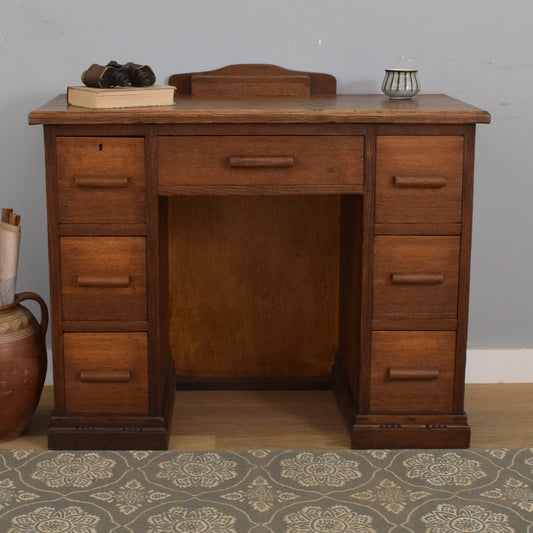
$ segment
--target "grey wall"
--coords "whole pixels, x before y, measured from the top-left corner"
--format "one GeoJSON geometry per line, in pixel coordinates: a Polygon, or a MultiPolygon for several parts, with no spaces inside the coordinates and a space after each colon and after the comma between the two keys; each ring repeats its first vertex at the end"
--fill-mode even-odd
{"type": "Polygon", "coordinates": [[[532,307],[533,223],[533,135],[531,129],[533,74],[533,5],[530,0],[450,0],[437,2],[430,0],[224,0],[173,1],[101,0],[78,2],[71,0],[0,0],[0,206],[13,208],[23,216],[23,233],[18,290],[35,290],[48,299],[44,163],[41,127],[27,125],[27,113],[78,83],[81,72],[93,62],[105,63],[111,59],[149,63],[164,83],[172,73],[212,69],[233,63],[264,62],[296,69],[327,72],[337,76],[340,93],[378,93],[385,66],[417,66],[424,92],[446,93],[492,112],[493,124],[478,127],[469,347],[533,347],[532,307]]]}

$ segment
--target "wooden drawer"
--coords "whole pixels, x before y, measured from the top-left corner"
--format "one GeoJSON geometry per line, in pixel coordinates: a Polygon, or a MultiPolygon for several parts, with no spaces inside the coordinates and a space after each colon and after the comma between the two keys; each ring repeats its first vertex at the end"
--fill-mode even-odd
{"type": "Polygon", "coordinates": [[[397,331],[377,331],[372,334],[371,390],[370,395],[370,410],[374,412],[389,413],[444,413],[453,411],[454,372],[455,366],[456,334],[450,331],[441,332],[397,331]]]}
{"type": "Polygon", "coordinates": [[[463,158],[463,136],[379,136],[377,142],[376,195],[375,223],[461,223],[463,158]]]}
{"type": "Polygon", "coordinates": [[[269,184],[293,185],[330,184],[362,184],[364,180],[364,138],[360,136],[226,136],[170,137],[164,136],[158,138],[158,183],[163,186],[180,185],[246,185],[269,184]]]}
{"type": "Polygon", "coordinates": [[[115,413],[124,414],[129,413],[144,414],[148,413],[148,380],[147,333],[100,333],[67,333],[63,334],[64,352],[65,397],[67,411],[85,413],[115,413]]]}
{"type": "Polygon", "coordinates": [[[82,137],[57,137],[57,162],[59,223],[145,223],[145,175],[144,138],[82,137]]]}
{"type": "Polygon", "coordinates": [[[452,236],[376,236],[375,241],[373,296],[373,318],[457,318],[460,237],[452,236]]]}
{"type": "Polygon", "coordinates": [[[63,320],[146,320],[147,315],[146,294],[146,245],[144,237],[61,237],[60,242],[61,284],[62,312],[63,320]]]}

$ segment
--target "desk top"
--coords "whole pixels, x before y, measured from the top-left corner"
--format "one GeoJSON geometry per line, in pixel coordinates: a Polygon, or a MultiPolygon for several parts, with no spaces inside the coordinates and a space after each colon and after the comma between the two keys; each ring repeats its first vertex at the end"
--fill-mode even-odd
{"type": "Polygon", "coordinates": [[[392,100],[383,95],[344,95],[340,94],[305,97],[285,97],[211,98],[176,94],[174,105],[168,106],[109,109],[89,109],[67,105],[66,95],[61,95],[42,107],[30,113],[28,118],[29,124],[169,124],[228,123],[348,123],[457,124],[490,123],[490,113],[445,95],[422,94],[410,100],[392,100]]]}

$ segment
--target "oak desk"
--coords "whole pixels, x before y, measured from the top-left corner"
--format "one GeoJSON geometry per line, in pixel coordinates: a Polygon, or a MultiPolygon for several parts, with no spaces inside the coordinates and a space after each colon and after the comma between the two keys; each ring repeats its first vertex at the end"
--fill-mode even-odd
{"type": "MultiPolygon", "coordinates": [[[[327,224],[315,221],[321,207],[295,223],[304,242],[306,224],[335,228],[316,245],[308,244],[309,253],[320,250],[310,262],[317,266],[323,245],[334,249],[330,280],[316,286],[316,299],[298,304],[295,293],[273,315],[287,307],[289,328],[301,329],[293,315],[301,313],[303,328],[287,351],[300,352],[301,362],[265,373],[267,383],[306,383],[331,378],[355,448],[428,447],[467,447],[470,432],[463,406],[469,279],[475,123],[489,123],[488,113],[443,95],[420,95],[412,100],[392,101],[381,95],[313,95],[306,97],[275,97],[210,98],[177,94],[174,107],[98,110],[69,107],[63,95],[28,116],[30,124],[43,124],[45,136],[55,401],[49,436],[50,448],[166,448],[175,386],[174,362],[169,352],[169,334],[196,313],[190,275],[197,269],[189,264],[181,281],[188,308],[169,312],[169,299],[179,300],[180,295],[169,296],[169,268],[182,246],[169,246],[169,221],[174,211],[182,214],[189,202],[204,202],[203,211],[216,211],[219,202],[237,200],[241,206],[263,197],[281,213],[282,198],[330,201],[327,224]],[[313,376],[302,359],[323,342],[331,352],[321,364],[322,376],[313,376]],[[329,333],[315,332],[315,313],[328,328],[329,333]]],[[[193,332],[187,342],[210,340],[212,351],[226,342],[237,343],[246,318],[222,335],[204,316],[205,338],[193,332]]],[[[218,254],[201,249],[207,229],[191,218],[180,221],[180,232],[194,231],[195,258],[218,254]]],[[[258,305],[262,311],[251,331],[276,302],[276,294],[255,294],[250,308],[235,311],[249,317],[258,305]]],[[[293,261],[269,269],[274,288],[293,261]]],[[[261,257],[241,267],[232,265],[237,283],[251,266],[266,263],[261,257]]],[[[285,323],[274,315],[260,345],[267,345],[269,333],[285,323]]],[[[301,271],[308,265],[299,249],[293,260],[301,271]]],[[[255,253],[269,252],[264,240],[255,253]]],[[[299,245],[296,234],[285,248],[299,245]]],[[[300,291],[312,294],[311,281],[300,291]]],[[[264,354],[257,363],[269,368],[264,354]]],[[[173,356],[180,362],[179,346],[173,356]]],[[[236,231],[247,233],[241,223],[236,231]]]]}

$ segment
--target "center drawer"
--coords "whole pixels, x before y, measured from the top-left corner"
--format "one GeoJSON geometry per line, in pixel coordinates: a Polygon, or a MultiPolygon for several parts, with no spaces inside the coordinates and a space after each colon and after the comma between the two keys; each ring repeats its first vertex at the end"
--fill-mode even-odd
{"type": "Polygon", "coordinates": [[[158,162],[158,184],[163,186],[182,185],[245,185],[268,184],[284,185],[307,184],[362,184],[364,180],[364,137],[360,136],[197,136],[193,137],[163,136],[158,138],[157,158],[158,162]]]}

